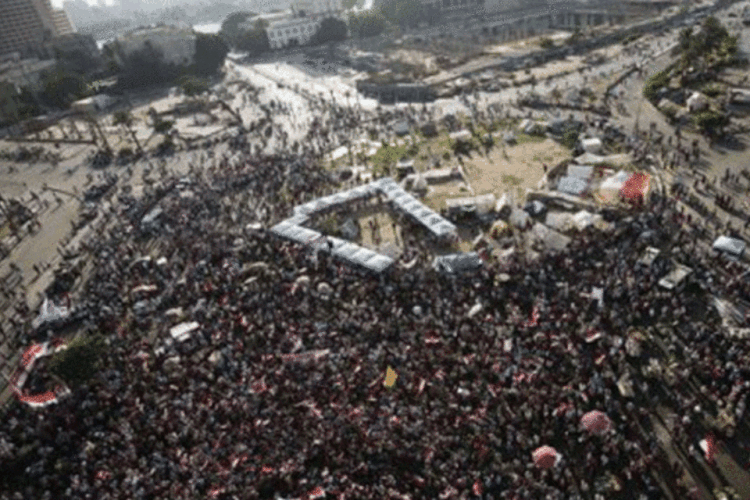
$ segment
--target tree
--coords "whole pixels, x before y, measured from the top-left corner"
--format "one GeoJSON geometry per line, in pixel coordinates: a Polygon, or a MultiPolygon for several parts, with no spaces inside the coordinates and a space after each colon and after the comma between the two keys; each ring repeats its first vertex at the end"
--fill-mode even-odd
{"type": "Polygon", "coordinates": [[[327,43],[330,42],[337,42],[345,40],[347,37],[347,27],[345,22],[339,19],[329,17],[322,20],[318,29],[311,39],[310,43],[314,45],[327,43]]]}
{"type": "Polygon", "coordinates": [[[555,47],[555,44],[553,40],[547,37],[544,37],[540,39],[539,44],[541,48],[547,50],[555,47]]]}
{"type": "Polygon", "coordinates": [[[420,19],[422,19],[422,8],[419,2],[411,0],[385,0],[381,7],[381,11],[386,19],[391,23],[403,27],[416,27],[420,19]]]}
{"type": "Polygon", "coordinates": [[[243,34],[243,30],[238,26],[243,23],[249,18],[254,16],[254,13],[247,11],[243,11],[241,12],[236,12],[229,15],[222,23],[219,33],[229,44],[235,45],[240,36],[243,34]]]}
{"type": "Polygon", "coordinates": [[[81,75],[62,70],[55,70],[46,74],[42,78],[42,91],[40,96],[45,105],[61,109],[67,109],[72,102],[78,99],[85,97],[90,94],[88,82],[81,75]]]}
{"type": "Polygon", "coordinates": [[[70,342],[67,348],[53,355],[49,363],[49,367],[50,371],[61,378],[67,383],[74,386],[82,384],[91,379],[99,368],[104,352],[104,344],[100,336],[93,336],[91,337],[79,337],[70,342]]]}
{"type": "Polygon", "coordinates": [[[692,118],[696,127],[702,132],[712,136],[719,136],[723,133],[723,129],[729,124],[729,119],[724,113],[713,110],[707,110],[696,113],[692,118]]]}
{"type": "Polygon", "coordinates": [[[251,30],[245,31],[238,39],[236,47],[240,50],[247,52],[252,56],[259,55],[270,50],[270,43],[266,29],[268,23],[264,20],[258,20],[251,30]]]}
{"type": "Polygon", "coordinates": [[[379,35],[385,31],[386,25],[386,19],[380,11],[373,10],[369,10],[358,14],[351,13],[349,17],[349,30],[352,35],[358,38],[365,38],[379,35]]]}
{"type": "Polygon", "coordinates": [[[211,76],[216,74],[223,66],[226,56],[229,51],[229,47],[224,39],[218,35],[198,33],[196,41],[196,51],[193,66],[194,73],[201,76],[211,76]]]}
{"type": "Polygon", "coordinates": [[[191,97],[197,96],[209,90],[209,82],[204,79],[190,75],[185,75],[179,79],[177,83],[180,87],[184,95],[191,97]]]}
{"type": "Polygon", "coordinates": [[[670,78],[668,69],[652,75],[646,82],[643,89],[643,96],[648,100],[652,101],[656,98],[657,92],[660,88],[667,86],[670,78]]]}
{"type": "Polygon", "coordinates": [[[140,143],[137,138],[136,134],[132,127],[134,121],[131,113],[127,110],[119,110],[114,113],[113,118],[113,123],[116,125],[122,125],[130,134],[133,140],[136,145],[139,154],[143,155],[144,153],[143,149],[140,143]]]}

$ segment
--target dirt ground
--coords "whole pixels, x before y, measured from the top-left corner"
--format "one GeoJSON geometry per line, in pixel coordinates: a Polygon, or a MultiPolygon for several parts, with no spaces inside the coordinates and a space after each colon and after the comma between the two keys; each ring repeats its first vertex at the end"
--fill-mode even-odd
{"type": "Polygon", "coordinates": [[[464,161],[466,175],[468,181],[476,195],[492,193],[499,197],[505,192],[514,192],[518,201],[522,200],[525,195],[526,189],[536,189],[539,182],[543,176],[543,163],[551,167],[569,156],[569,151],[551,139],[546,139],[538,142],[526,142],[522,140],[515,146],[496,145],[487,157],[475,152],[473,157],[464,161]]]}

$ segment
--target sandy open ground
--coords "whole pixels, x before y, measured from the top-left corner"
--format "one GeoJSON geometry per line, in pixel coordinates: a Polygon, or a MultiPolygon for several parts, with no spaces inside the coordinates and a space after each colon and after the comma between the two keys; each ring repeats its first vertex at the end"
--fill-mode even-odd
{"type": "Polygon", "coordinates": [[[543,167],[545,163],[550,167],[569,156],[568,150],[550,139],[539,142],[522,142],[514,146],[507,146],[497,145],[486,157],[478,153],[474,153],[473,157],[464,161],[464,168],[468,181],[476,195],[493,193],[497,196],[501,196],[503,192],[512,192],[515,188],[517,196],[523,196],[527,188],[535,190],[544,173],[543,167]]]}

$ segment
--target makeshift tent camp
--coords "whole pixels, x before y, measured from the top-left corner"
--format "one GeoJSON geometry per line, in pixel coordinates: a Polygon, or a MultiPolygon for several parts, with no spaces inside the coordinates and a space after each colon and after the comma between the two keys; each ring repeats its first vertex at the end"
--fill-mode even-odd
{"type": "Polygon", "coordinates": [[[744,252],[746,245],[744,241],[734,238],[725,236],[721,236],[713,243],[712,248],[717,251],[723,253],[732,258],[739,259],[744,252]]]}

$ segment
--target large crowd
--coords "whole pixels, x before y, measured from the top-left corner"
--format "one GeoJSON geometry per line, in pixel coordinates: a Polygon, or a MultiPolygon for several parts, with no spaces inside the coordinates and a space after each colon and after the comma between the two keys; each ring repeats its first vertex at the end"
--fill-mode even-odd
{"type": "Polygon", "coordinates": [[[528,263],[521,254],[489,263],[474,276],[446,278],[430,270],[428,248],[408,229],[402,233],[408,256],[418,255],[418,265],[379,276],[365,275],[297,245],[275,239],[253,225],[284,217],[295,203],[325,191],[331,179],[310,157],[257,157],[242,149],[236,156],[215,160],[216,168],[194,169],[189,190],[174,188],[158,203],[164,210],[158,231],[144,237],[138,223],[143,211],[123,209],[119,223],[92,243],[96,265],[79,308],[86,311],[85,328],[108,343],[97,376],[57,404],[36,412],[16,403],[5,414],[0,432],[0,498],[375,498],[582,498],[663,498],[664,483],[681,499],[690,496],[679,466],[669,461],[654,433],[652,408],[664,406],[685,417],[674,423],[674,440],[694,450],[711,418],[729,409],[741,429],[748,389],[748,346],[725,335],[718,313],[708,305],[712,295],[733,298],[748,289],[696,244],[689,224],[671,200],[655,198],[645,211],[615,221],[615,232],[604,237],[593,228],[581,232],[566,251],[528,263]],[[635,262],[649,244],[682,249],[680,260],[694,270],[684,289],[670,292],[656,285],[661,271],[635,262]],[[614,425],[604,436],[589,435],[578,421],[589,410],[605,411],[614,425]],[[546,471],[534,466],[531,453],[541,445],[551,445],[561,454],[561,462],[546,471]],[[642,376],[651,359],[672,363],[673,386],[642,376]],[[186,341],[169,341],[175,316],[201,325],[186,341]],[[640,356],[627,355],[625,341],[632,327],[647,333],[640,356]],[[155,285],[158,292],[135,307],[130,291],[143,284],[155,285]],[[633,381],[632,395],[617,385],[627,373],[633,381]],[[389,366],[399,377],[391,388],[383,384],[389,366]],[[605,289],[601,306],[592,296],[592,286],[605,289]],[[159,251],[150,262],[141,258],[153,247],[159,251]]]}
{"type": "MultiPolygon", "coordinates": [[[[668,423],[673,443],[701,463],[698,442],[712,432],[720,442],[742,444],[748,432],[744,420],[750,370],[750,348],[725,326],[713,299],[750,299],[750,284],[738,278],[740,266],[714,257],[697,240],[700,222],[686,216],[674,201],[655,194],[644,209],[611,218],[615,230],[605,235],[592,227],[577,233],[567,250],[528,261],[522,252],[487,262],[480,271],[463,276],[443,276],[430,269],[431,252],[412,226],[401,230],[404,261],[383,275],[366,274],[302,246],[279,240],[260,229],[288,216],[293,206],[330,191],[335,179],[316,161],[321,152],[351,139],[368,115],[321,101],[312,133],[295,146],[282,127],[272,127],[260,149],[238,136],[223,156],[195,152],[187,179],[173,179],[138,200],[124,196],[111,206],[114,223],[86,247],[95,264],[75,309],[84,334],[106,341],[96,376],[57,403],[37,411],[15,402],[5,411],[0,428],[0,499],[228,498],[651,499],[692,497],[682,464],[669,459],[654,426],[667,413],[680,416],[668,423]],[[677,290],[666,290],[657,283],[669,269],[664,260],[650,266],[637,261],[651,244],[693,270],[677,290]],[[606,413],[613,425],[604,435],[589,434],[579,421],[591,409],[606,413]],[[556,448],[561,459],[553,468],[541,469],[532,460],[532,452],[544,444],[556,448]],[[184,340],[173,340],[170,330],[190,322],[199,324],[184,340]],[[158,205],[162,210],[156,223],[145,228],[140,221],[158,205]],[[269,156],[261,152],[279,145],[295,154],[269,156]],[[637,331],[641,349],[628,348],[637,331]],[[717,425],[728,414],[733,425],[717,425]]],[[[423,108],[381,113],[369,126],[386,135],[394,119],[419,124],[437,118],[423,108]]],[[[263,126],[273,125],[270,117],[297,112],[283,104],[267,104],[263,126]]],[[[464,98],[479,119],[500,119],[500,106],[481,110],[464,98]]],[[[45,327],[36,336],[58,335],[45,327]]]]}

